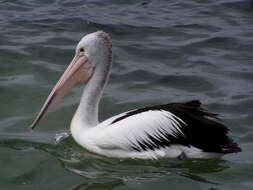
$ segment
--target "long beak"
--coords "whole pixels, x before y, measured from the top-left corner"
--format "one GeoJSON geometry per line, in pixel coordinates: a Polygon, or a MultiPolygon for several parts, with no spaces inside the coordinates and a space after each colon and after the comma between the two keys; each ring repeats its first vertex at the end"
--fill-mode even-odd
{"type": "Polygon", "coordinates": [[[45,102],[39,113],[34,121],[29,128],[30,130],[34,129],[37,124],[43,119],[44,119],[48,112],[50,112],[54,107],[58,105],[61,100],[66,94],[76,83],[83,82],[87,81],[90,77],[93,71],[92,65],[91,64],[86,56],[75,56],[68,67],[52,90],[45,102]]]}

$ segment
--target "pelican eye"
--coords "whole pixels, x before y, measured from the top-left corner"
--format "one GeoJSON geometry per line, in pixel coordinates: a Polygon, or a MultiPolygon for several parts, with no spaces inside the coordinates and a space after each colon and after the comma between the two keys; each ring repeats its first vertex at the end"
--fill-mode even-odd
{"type": "Polygon", "coordinates": [[[85,49],[84,48],[80,48],[79,51],[80,54],[84,54],[85,53],[85,49]]]}

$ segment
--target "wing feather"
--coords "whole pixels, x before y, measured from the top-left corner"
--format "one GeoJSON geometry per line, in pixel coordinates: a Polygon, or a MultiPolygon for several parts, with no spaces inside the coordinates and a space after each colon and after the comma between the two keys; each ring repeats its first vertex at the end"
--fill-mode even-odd
{"type": "Polygon", "coordinates": [[[150,107],[133,110],[113,117],[103,122],[97,127],[96,136],[96,145],[108,149],[118,149],[139,151],[140,152],[148,150],[155,150],[173,145],[183,145],[189,147],[193,146],[206,152],[228,153],[241,151],[237,144],[230,139],[227,135],[228,131],[227,127],[217,121],[217,114],[210,113],[205,111],[200,107],[201,103],[196,100],[191,102],[181,103],[174,103],[150,107]]]}
{"type": "Polygon", "coordinates": [[[151,149],[155,149],[169,144],[173,138],[179,138],[184,136],[183,132],[181,128],[183,127],[187,127],[185,124],[178,122],[181,119],[176,120],[175,118],[176,116],[170,112],[157,110],[149,110],[151,111],[142,112],[125,118],[116,122],[111,123],[111,121],[115,120],[115,117],[110,119],[110,121],[106,121],[101,123],[99,127],[103,132],[99,138],[103,140],[102,144],[104,149],[108,144],[108,148],[110,148],[112,144],[116,145],[121,149],[132,149],[140,151],[151,149]]]}

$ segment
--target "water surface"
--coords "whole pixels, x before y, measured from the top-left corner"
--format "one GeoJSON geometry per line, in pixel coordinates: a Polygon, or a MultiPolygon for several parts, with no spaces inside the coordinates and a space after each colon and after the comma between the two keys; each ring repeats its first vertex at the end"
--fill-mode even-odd
{"type": "Polygon", "coordinates": [[[169,1],[163,0],[132,0],[128,1],[118,0],[29,0],[25,1],[17,0],[10,1],[1,0],[0,12],[0,108],[0,189],[38,190],[51,189],[58,190],[109,189],[120,190],[127,189],[144,190],[187,189],[248,190],[253,189],[253,133],[252,129],[253,119],[253,12],[253,5],[251,0],[210,0],[206,1],[190,0],[186,1],[176,0],[169,1]],[[202,101],[205,108],[213,112],[219,113],[224,122],[231,130],[230,135],[242,146],[243,152],[226,156],[217,160],[171,160],[147,161],[110,159],[89,153],[81,148],[69,137],[59,143],[55,143],[55,134],[68,131],[70,121],[78,104],[83,85],[79,85],[68,95],[57,109],[31,133],[27,130],[46,97],[74,55],[74,47],[83,35],[102,29],[110,35],[113,41],[114,61],[109,83],[101,101],[100,116],[101,120],[121,112],[141,106],[198,99],[202,101]]]}

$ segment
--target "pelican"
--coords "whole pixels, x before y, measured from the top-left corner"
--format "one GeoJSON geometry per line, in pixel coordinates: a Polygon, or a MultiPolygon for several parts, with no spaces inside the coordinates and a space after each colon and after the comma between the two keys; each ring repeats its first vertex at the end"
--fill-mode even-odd
{"type": "Polygon", "coordinates": [[[210,158],[220,156],[229,153],[235,153],[241,151],[240,147],[233,140],[228,137],[228,128],[217,120],[216,114],[211,113],[206,111],[201,108],[201,103],[197,100],[181,103],[172,103],[131,110],[112,117],[100,123],[98,120],[98,113],[99,103],[104,89],[107,83],[112,62],[112,45],[111,40],[108,34],[102,31],[98,31],[87,35],[82,38],[78,44],[75,51],[75,56],[49,95],[44,104],[30,128],[33,129],[61,100],[65,95],[74,85],[88,81],[85,87],[78,107],[71,122],[70,131],[75,141],[88,151],[108,157],[146,159],[171,158],[175,158],[183,156],[187,158],[210,158]]]}

